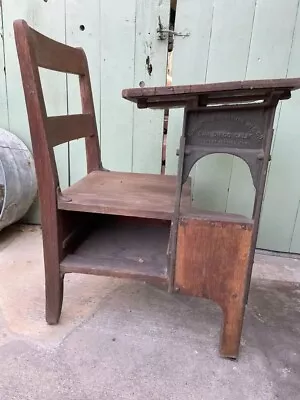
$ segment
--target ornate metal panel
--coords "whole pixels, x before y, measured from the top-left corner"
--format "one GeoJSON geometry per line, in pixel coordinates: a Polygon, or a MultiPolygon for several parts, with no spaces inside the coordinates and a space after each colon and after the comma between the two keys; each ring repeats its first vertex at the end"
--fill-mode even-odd
{"type": "Polygon", "coordinates": [[[258,189],[259,179],[261,174],[265,152],[266,137],[272,135],[272,125],[274,112],[276,105],[266,108],[262,104],[258,104],[254,108],[252,104],[243,108],[226,107],[220,108],[212,106],[205,109],[186,110],[186,121],[185,130],[186,142],[184,163],[183,170],[183,183],[187,178],[191,169],[197,161],[207,155],[217,153],[228,153],[240,157],[248,164],[255,188],[258,189]]]}

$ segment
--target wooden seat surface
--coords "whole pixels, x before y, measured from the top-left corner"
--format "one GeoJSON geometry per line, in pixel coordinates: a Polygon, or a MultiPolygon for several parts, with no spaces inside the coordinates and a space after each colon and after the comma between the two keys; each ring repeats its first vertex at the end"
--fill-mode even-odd
{"type": "MultiPolygon", "coordinates": [[[[94,213],[99,213],[171,220],[174,212],[176,179],[175,176],[147,174],[115,172],[98,171],[94,171],[79,181],[62,192],[63,196],[58,198],[58,208],[62,210],[78,211],[94,213]]],[[[182,209],[188,209],[191,203],[190,184],[190,180],[183,186],[182,209]]]]}

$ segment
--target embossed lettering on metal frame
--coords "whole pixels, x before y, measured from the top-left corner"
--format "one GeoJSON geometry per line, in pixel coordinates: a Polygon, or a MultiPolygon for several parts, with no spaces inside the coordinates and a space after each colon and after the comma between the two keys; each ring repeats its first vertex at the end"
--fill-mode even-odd
{"type": "Polygon", "coordinates": [[[200,159],[207,155],[217,153],[225,153],[234,155],[243,159],[249,166],[255,188],[258,189],[260,175],[261,175],[264,156],[265,151],[266,137],[271,134],[270,129],[272,125],[276,105],[267,108],[262,104],[257,104],[257,107],[253,107],[235,108],[210,107],[205,110],[201,109],[186,109],[185,132],[185,153],[183,169],[183,182],[185,182],[194,164],[200,159]]]}

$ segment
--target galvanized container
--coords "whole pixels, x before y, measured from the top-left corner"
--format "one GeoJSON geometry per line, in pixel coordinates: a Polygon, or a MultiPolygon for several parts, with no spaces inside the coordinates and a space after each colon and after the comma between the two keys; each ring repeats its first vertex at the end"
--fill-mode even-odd
{"type": "Polygon", "coordinates": [[[21,140],[13,134],[3,129],[0,129],[0,230],[22,218],[26,213],[32,204],[36,196],[37,190],[37,184],[33,159],[29,150],[21,140]]]}

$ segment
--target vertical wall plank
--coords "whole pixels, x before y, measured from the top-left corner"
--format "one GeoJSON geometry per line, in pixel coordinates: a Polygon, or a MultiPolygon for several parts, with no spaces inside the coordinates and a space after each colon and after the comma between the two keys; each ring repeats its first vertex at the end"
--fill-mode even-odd
{"type": "MultiPolygon", "coordinates": [[[[277,116],[278,121],[275,121],[275,139],[273,143],[272,160],[269,171],[258,242],[259,247],[283,251],[288,251],[291,240],[292,228],[296,214],[296,210],[299,197],[292,194],[296,189],[294,184],[288,184],[288,176],[291,166],[296,163],[297,156],[291,158],[289,139],[292,134],[291,124],[297,124],[297,113],[291,114],[295,111],[294,100],[290,100],[279,106],[277,116]],[[285,210],[281,209],[285,203],[285,210]],[[283,200],[288,192],[287,199],[283,200]]],[[[291,55],[292,42],[297,47],[297,29],[295,32],[295,25],[298,9],[298,0],[291,0],[284,3],[280,1],[258,0],[255,16],[249,60],[247,68],[246,79],[283,78],[288,75],[299,76],[300,68],[292,73],[288,71],[290,59],[290,66],[299,64],[299,58],[295,49],[291,55]]],[[[254,196],[255,192],[251,182],[250,174],[246,168],[242,167],[242,161],[235,157],[233,166],[227,211],[251,215],[254,196]]]]}
{"type": "MultiPolygon", "coordinates": [[[[255,6],[255,0],[248,0],[241,3],[235,0],[226,1],[216,0],[212,2],[199,1],[196,8],[194,3],[185,2],[179,3],[176,20],[176,30],[180,31],[186,28],[192,35],[184,40],[176,38],[173,63],[173,80],[176,84],[225,81],[244,79],[248,57],[255,6]],[[201,58],[201,67],[197,69],[199,57],[201,58]],[[198,31],[193,29],[193,23],[197,26],[198,31]],[[205,29],[205,34],[198,30],[205,29]],[[185,60],[189,58],[189,64],[185,60]],[[182,78],[178,80],[178,75],[182,78]]],[[[200,161],[196,166],[194,178],[193,192],[195,203],[203,208],[215,210],[225,210],[226,206],[232,163],[232,156],[217,155],[208,157],[200,161]]],[[[168,147],[168,151],[175,151],[173,138],[175,129],[177,134],[176,141],[180,132],[182,114],[176,110],[171,115],[169,135],[171,135],[172,144],[168,147]]],[[[176,171],[173,166],[172,171],[176,171]]]]}
{"type": "MultiPolygon", "coordinates": [[[[77,47],[81,47],[85,50],[88,60],[92,86],[95,110],[97,120],[98,132],[100,135],[100,39],[100,11],[100,4],[99,0],[89,0],[89,6],[87,7],[86,3],[79,0],[66,0],[66,40],[67,44],[77,47]]],[[[86,175],[86,160],[84,139],[70,142],[70,178],[71,184],[77,181],[81,178],[86,175]]],[[[68,75],[68,114],[82,113],[80,98],[79,85],[79,81],[77,76],[68,75]]]]}
{"type": "MultiPolygon", "coordinates": [[[[149,86],[163,86],[166,82],[167,50],[168,44],[168,40],[158,40],[157,29],[159,16],[163,25],[167,29],[169,22],[170,0],[137,0],[136,19],[135,65],[135,71],[134,86],[138,87],[140,83],[149,86]]],[[[134,110],[132,162],[132,170],[135,172],[160,173],[161,169],[163,129],[163,124],[164,114],[162,110],[138,110],[135,106],[134,110]]]]}
{"type": "Polygon", "coordinates": [[[131,171],[132,167],[132,139],[133,111],[134,105],[129,102],[122,99],[121,94],[122,89],[134,86],[135,35],[136,19],[136,0],[129,0],[121,2],[117,0],[101,0],[100,19],[101,66],[100,70],[101,78],[101,110],[100,114],[101,132],[102,156],[104,167],[112,170],[131,171]]]}
{"type": "MultiPolygon", "coordinates": [[[[177,32],[190,33],[189,37],[175,37],[174,44],[173,56],[172,85],[178,85],[200,83],[205,81],[207,65],[207,59],[210,40],[213,9],[213,0],[202,1],[187,0],[183,1],[178,1],[177,6],[175,29],[177,32]]],[[[167,140],[166,159],[166,174],[176,174],[177,168],[177,163],[176,150],[179,144],[179,138],[181,134],[183,117],[183,109],[170,110],[167,140]]]]}
{"type": "MultiPolygon", "coordinates": [[[[65,42],[65,16],[64,1],[60,0],[53,0],[49,2],[34,0],[18,1],[20,0],[2,0],[3,10],[5,55],[6,59],[7,89],[9,114],[10,126],[10,130],[23,140],[26,145],[31,149],[31,143],[26,109],[14,37],[13,28],[13,21],[20,18],[25,19],[32,27],[57,40],[65,42]]],[[[64,74],[55,74],[49,71],[42,71],[41,78],[46,100],[47,111],[49,115],[66,114],[66,80],[64,74]]],[[[61,186],[64,187],[68,184],[68,145],[57,146],[55,151],[61,186]]],[[[34,222],[38,221],[37,209],[36,205],[28,216],[29,221],[34,222]]]]}
{"type": "MultiPolygon", "coordinates": [[[[235,0],[229,0],[225,2],[222,0],[215,0],[214,4],[213,21],[208,60],[206,79],[207,82],[214,82],[240,80],[244,78],[247,65],[251,36],[255,6],[255,0],[247,0],[242,2],[235,0]]],[[[194,191],[194,195],[196,199],[196,204],[204,208],[221,211],[225,211],[227,203],[228,191],[232,169],[233,157],[228,155],[218,155],[208,157],[200,161],[196,167],[194,191]]]]}
{"type": "MultiPolygon", "coordinates": [[[[292,94],[292,99],[282,103],[279,121],[272,155],[272,159],[265,198],[260,230],[259,243],[260,247],[282,251],[289,251],[300,252],[300,241],[297,244],[298,220],[296,220],[300,197],[299,177],[300,161],[299,157],[300,139],[299,135],[300,127],[299,106],[300,108],[300,93],[296,92],[292,94]],[[294,228],[295,228],[295,235],[293,239],[294,228]]],[[[300,21],[299,4],[294,4],[296,11],[290,10],[290,17],[285,6],[285,24],[289,25],[291,30],[293,27],[293,21],[297,16],[295,27],[289,38],[290,50],[288,67],[287,72],[288,77],[300,77],[300,21]]]]}
{"type": "MultiPolygon", "coordinates": [[[[17,0],[3,0],[4,30],[4,35],[6,62],[8,99],[10,122],[10,128],[12,132],[16,134],[31,148],[31,145],[26,108],[15,44],[13,29],[13,20],[21,18],[25,19],[32,27],[57,40],[64,42],[65,38],[64,6],[64,2],[59,0],[54,0],[48,3],[35,0],[21,2],[17,0]]],[[[64,114],[66,111],[66,90],[65,75],[46,71],[42,71],[41,76],[44,91],[48,114],[53,115],[64,114]]],[[[68,174],[67,167],[68,155],[66,146],[62,146],[56,153],[62,186],[66,185],[68,174]]]]}

